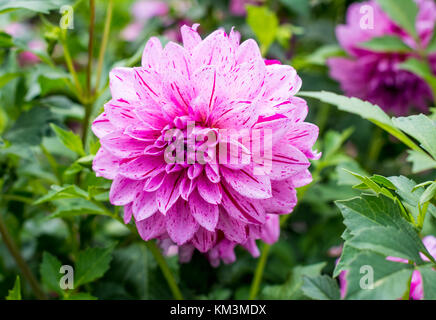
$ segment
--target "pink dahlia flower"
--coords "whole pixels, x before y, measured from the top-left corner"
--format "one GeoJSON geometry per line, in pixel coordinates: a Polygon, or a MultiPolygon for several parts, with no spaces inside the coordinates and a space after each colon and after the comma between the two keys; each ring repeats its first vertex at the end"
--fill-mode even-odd
{"type": "MultiPolygon", "coordinates": [[[[414,300],[422,300],[424,297],[422,278],[420,273],[418,270],[414,270],[412,276],[410,287],[410,298],[414,300]]],[[[423,240],[424,245],[432,256],[436,259],[436,237],[432,236],[426,236],[423,240]]],[[[346,278],[348,271],[342,271],[339,276],[341,296],[343,298],[345,297],[347,288],[347,280],[346,278]]],[[[391,261],[403,263],[407,263],[409,262],[405,259],[394,257],[388,257],[387,259],[391,261]]],[[[421,257],[425,262],[430,260],[420,252],[421,257]]],[[[401,299],[401,297],[398,298],[401,299]]]]}
{"type": "MultiPolygon", "coordinates": [[[[339,82],[343,91],[348,95],[357,97],[371,102],[380,106],[385,110],[398,115],[406,115],[411,107],[423,112],[427,111],[432,95],[428,85],[421,79],[410,72],[398,69],[399,64],[410,58],[412,54],[377,52],[362,48],[360,44],[374,38],[389,35],[397,36],[414,49],[419,45],[401,28],[394,23],[382,10],[375,0],[351,4],[347,12],[346,25],[337,26],[336,34],[340,44],[348,54],[348,58],[340,57],[328,59],[331,77],[339,82]],[[365,14],[368,14],[370,8],[373,13],[373,19],[365,19],[365,14]]],[[[427,46],[432,36],[436,18],[436,4],[431,0],[415,0],[420,8],[416,23],[417,30],[422,46],[427,46]]],[[[436,55],[432,55],[431,59],[434,63],[433,70],[436,74],[436,55]]]]}
{"type": "Polygon", "coordinates": [[[144,50],[141,67],[113,69],[110,75],[111,100],[105,106],[104,112],[93,122],[92,129],[102,145],[93,162],[93,168],[97,175],[113,181],[110,192],[110,200],[113,205],[124,206],[126,224],[133,218],[143,240],[158,239],[166,244],[162,247],[179,246],[180,260],[188,260],[194,248],[206,254],[215,266],[221,259],[228,263],[234,260],[233,248],[239,244],[248,249],[253,255],[257,255],[256,238],[272,243],[276,241],[279,233],[278,215],[291,213],[297,201],[295,188],[311,183],[308,159],[316,159],[320,155],[311,150],[319,134],[316,125],[304,122],[308,109],[306,102],[295,96],[302,82],[292,67],[278,64],[266,65],[254,40],[239,43],[239,34],[233,31],[228,35],[222,30],[217,30],[203,40],[196,30],[199,25],[185,26],[181,28],[183,46],[170,41],[163,49],[157,38],[150,38],[144,50]]]}

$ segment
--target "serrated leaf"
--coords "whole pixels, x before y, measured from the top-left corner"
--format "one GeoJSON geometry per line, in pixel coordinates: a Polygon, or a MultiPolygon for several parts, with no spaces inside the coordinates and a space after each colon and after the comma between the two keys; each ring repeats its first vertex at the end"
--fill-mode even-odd
{"type": "Polygon", "coordinates": [[[337,282],[333,279],[325,275],[321,275],[323,276],[311,277],[304,276],[303,279],[302,292],[308,297],[314,300],[340,300],[340,293],[337,282]]]}
{"type": "Polygon", "coordinates": [[[415,139],[420,142],[421,146],[436,160],[436,123],[425,115],[421,114],[407,117],[393,118],[394,125],[415,139]]]}
{"type": "Polygon", "coordinates": [[[22,300],[21,293],[21,285],[20,278],[21,277],[17,276],[15,281],[14,286],[10,291],[9,289],[8,295],[6,298],[6,300],[22,300]]]}
{"type": "Polygon", "coordinates": [[[407,263],[395,262],[387,260],[385,256],[369,252],[363,252],[357,255],[353,261],[349,264],[346,277],[347,286],[346,295],[346,299],[353,299],[364,300],[368,299],[379,300],[395,300],[401,298],[408,288],[408,283],[413,271],[413,266],[407,263]],[[371,280],[371,272],[373,276],[373,286],[368,286],[370,283],[364,280],[371,280]]]}
{"type": "Polygon", "coordinates": [[[423,266],[417,267],[421,275],[423,283],[424,299],[429,300],[436,300],[436,272],[434,268],[434,265],[427,265],[423,266]]]}
{"type": "Polygon", "coordinates": [[[396,52],[394,53],[403,52],[410,52],[413,50],[403,42],[403,40],[398,37],[390,35],[385,35],[387,36],[375,37],[368,41],[359,44],[359,47],[367,49],[372,51],[379,52],[396,52]]]}
{"type": "Polygon", "coordinates": [[[418,7],[416,3],[412,0],[377,0],[382,9],[396,24],[404,29],[412,36],[416,39],[418,38],[416,29],[415,24],[418,13],[418,7]]]}
{"type": "Polygon", "coordinates": [[[60,267],[61,269],[62,264],[59,260],[48,252],[44,252],[42,262],[40,265],[40,271],[42,282],[45,287],[58,293],[62,293],[60,286],[60,280],[62,276],[60,272],[60,267]]]}
{"type": "Polygon", "coordinates": [[[351,98],[339,95],[331,92],[323,91],[319,92],[299,92],[299,96],[314,98],[327,103],[332,104],[338,107],[338,109],[361,116],[361,117],[370,121],[397,138],[410,148],[417,151],[422,151],[410,138],[401,131],[395,127],[391,119],[380,107],[353,97],[351,98]]]}
{"type": "Polygon", "coordinates": [[[82,189],[75,185],[66,185],[62,186],[52,185],[50,191],[44,196],[38,199],[35,203],[35,204],[39,204],[59,199],[84,198],[85,199],[89,198],[88,197],[88,193],[82,189]]]}
{"type": "Polygon", "coordinates": [[[85,157],[86,154],[83,148],[82,142],[80,137],[72,132],[73,131],[68,131],[63,129],[59,127],[54,124],[51,124],[52,129],[53,129],[57,136],[64,145],[71,150],[77,154],[82,157],[85,157]]]}
{"type": "Polygon", "coordinates": [[[75,266],[75,287],[78,287],[82,285],[93,281],[103,276],[109,268],[110,263],[112,259],[112,252],[115,246],[111,246],[107,248],[89,248],[79,253],[77,259],[75,266]]]}

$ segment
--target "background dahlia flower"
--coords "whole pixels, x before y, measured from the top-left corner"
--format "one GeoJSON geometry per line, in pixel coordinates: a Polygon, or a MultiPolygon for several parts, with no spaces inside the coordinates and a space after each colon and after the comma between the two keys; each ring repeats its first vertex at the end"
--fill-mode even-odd
{"type": "Polygon", "coordinates": [[[217,30],[203,40],[196,30],[198,25],[181,28],[183,46],[170,41],[163,49],[157,38],[150,38],[144,50],[141,68],[115,68],[110,74],[111,100],[105,105],[104,112],[93,122],[92,129],[102,144],[92,164],[97,175],[113,181],[110,192],[110,200],[113,205],[124,206],[124,219],[127,224],[133,217],[140,235],[144,240],[159,239],[162,248],[173,248],[177,245],[181,261],[188,261],[195,248],[206,254],[214,266],[220,261],[229,262],[236,260],[232,249],[239,243],[255,256],[259,253],[254,240],[259,239],[273,244],[279,237],[279,214],[290,214],[297,201],[295,188],[311,183],[308,159],[317,159],[319,155],[311,150],[318,136],[318,127],[304,121],[309,110],[305,101],[294,96],[300,89],[301,81],[293,67],[265,62],[254,39],[239,43],[239,34],[232,30],[228,36],[224,30],[217,30]],[[173,137],[178,139],[182,157],[175,162],[168,162],[173,137]],[[252,153],[256,139],[260,141],[260,153],[252,153]],[[206,150],[204,159],[197,158],[200,150],[206,150]],[[230,150],[223,159],[223,150],[230,150]],[[166,137],[175,132],[169,141],[166,137]]]}
{"type": "MultiPolygon", "coordinates": [[[[422,112],[427,111],[432,95],[428,86],[422,79],[407,71],[399,69],[398,65],[411,57],[411,53],[383,52],[375,52],[361,47],[362,43],[377,37],[392,35],[400,37],[404,42],[412,48],[417,49],[418,45],[407,32],[398,26],[386,15],[374,0],[351,4],[348,10],[345,25],[339,25],[336,29],[337,40],[350,57],[340,57],[330,58],[327,63],[330,69],[330,76],[339,82],[343,91],[348,95],[367,100],[397,115],[406,115],[412,106],[422,112]],[[369,5],[373,10],[373,29],[365,23],[362,28],[361,21],[369,5]]],[[[436,19],[436,5],[433,0],[415,0],[419,8],[416,23],[416,28],[422,47],[426,48],[432,36],[436,19]]],[[[430,58],[433,71],[436,75],[436,55],[432,54],[430,58]]]]}
{"type": "MultiPolygon", "coordinates": [[[[420,300],[424,299],[424,295],[422,278],[421,274],[418,270],[414,270],[412,276],[410,287],[410,298],[414,300],[420,300]]],[[[432,236],[427,236],[423,238],[423,242],[429,253],[436,259],[436,237],[432,236]]],[[[347,288],[347,271],[342,271],[339,276],[339,280],[340,286],[341,297],[344,298],[346,294],[347,288]]],[[[388,257],[387,260],[403,263],[408,263],[408,260],[395,257],[388,257]]],[[[421,257],[424,261],[430,261],[427,257],[420,253],[421,257]]],[[[402,299],[399,296],[398,299],[402,299]]]]}

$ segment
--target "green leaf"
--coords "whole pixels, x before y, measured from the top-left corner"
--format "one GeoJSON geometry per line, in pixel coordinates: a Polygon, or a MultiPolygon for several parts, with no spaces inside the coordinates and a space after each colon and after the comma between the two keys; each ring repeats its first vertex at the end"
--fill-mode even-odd
{"type": "Polygon", "coordinates": [[[261,44],[262,54],[266,54],[271,44],[272,44],[276,37],[279,25],[279,21],[277,17],[274,12],[270,11],[267,7],[263,6],[257,6],[247,5],[247,22],[253,31],[255,35],[261,44]]]}
{"type": "Polygon", "coordinates": [[[14,42],[12,36],[2,31],[0,33],[0,48],[9,48],[14,46],[14,42]]]}
{"type": "Polygon", "coordinates": [[[88,197],[88,193],[82,189],[75,185],[63,185],[65,186],[52,185],[50,191],[44,196],[38,199],[35,203],[35,204],[39,204],[59,199],[84,198],[85,199],[89,198],[88,197]]]}
{"type": "Polygon", "coordinates": [[[433,265],[425,265],[423,266],[418,267],[418,269],[421,275],[423,282],[424,299],[429,300],[436,300],[436,272],[433,265]]]}
{"type": "Polygon", "coordinates": [[[281,3],[286,7],[292,11],[302,16],[307,17],[310,13],[310,5],[309,1],[305,0],[280,0],[281,3]]]}
{"type": "Polygon", "coordinates": [[[7,295],[6,300],[22,300],[21,293],[21,288],[20,277],[18,276],[17,275],[16,280],[14,286],[12,290],[9,290],[8,297],[7,295]]]}
{"type": "Polygon", "coordinates": [[[110,262],[112,259],[112,252],[115,246],[113,245],[107,248],[89,248],[84,251],[81,251],[78,255],[75,267],[75,287],[78,287],[82,285],[93,281],[103,276],[109,268],[110,262]]]}
{"type": "Polygon", "coordinates": [[[42,282],[45,287],[60,294],[62,293],[60,286],[60,280],[62,276],[60,272],[60,267],[61,269],[62,264],[59,260],[48,252],[44,252],[42,262],[40,265],[40,271],[42,282]]]}
{"type": "Polygon", "coordinates": [[[417,145],[402,132],[396,128],[387,114],[379,107],[370,103],[353,97],[350,98],[330,92],[322,91],[320,92],[299,92],[299,96],[315,98],[327,103],[329,103],[337,106],[340,110],[359,115],[359,116],[370,121],[381,128],[400,140],[410,148],[417,151],[422,151],[417,145]]]}
{"type": "Polygon", "coordinates": [[[92,215],[110,215],[109,212],[98,206],[92,202],[84,199],[66,199],[61,202],[57,208],[55,212],[48,216],[47,219],[63,218],[67,218],[71,217],[91,214],[92,215]]]}
{"type": "Polygon", "coordinates": [[[419,252],[428,253],[419,236],[415,227],[404,219],[402,215],[402,211],[398,204],[389,198],[383,195],[375,196],[363,195],[359,197],[344,201],[337,201],[336,203],[344,217],[344,222],[353,237],[347,241],[348,244],[359,249],[368,249],[382,254],[395,256],[411,260],[417,263],[422,263],[419,252]]]}
{"type": "Polygon", "coordinates": [[[413,271],[413,266],[406,263],[395,262],[387,260],[385,256],[369,252],[363,252],[357,255],[348,267],[346,278],[347,282],[347,288],[346,299],[353,299],[364,300],[368,299],[379,300],[392,300],[401,298],[408,287],[408,283],[413,271]],[[361,284],[367,285],[365,277],[370,278],[371,270],[373,275],[373,287],[362,286],[361,284]]]}
{"type": "Polygon", "coordinates": [[[286,282],[282,285],[276,285],[266,286],[262,291],[262,297],[266,299],[278,299],[284,300],[294,299],[292,300],[301,299],[304,297],[303,293],[301,289],[303,284],[303,276],[314,277],[320,275],[321,271],[325,267],[325,263],[319,263],[315,264],[306,266],[298,266],[292,269],[290,276],[286,282]]]}
{"type": "Polygon", "coordinates": [[[422,147],[436,160],[436,125],[434,121],[422,114],[405,117],[393,118],[392,120],[396,127],[397,127],[410,136],[419,141],[422,147]]]}
{"type": "Polygon", "coordinates": [[[436,195],[436,182],[433,182],[424,192],[421,196],[419,202],[421,205],[426,203],[432,200],[436,195]]]}
{"type": "Polygon", "coordinates": [[[361,43],[359,47],[371,50],[377,52],[410,52],[413,50],[403,42],[400,38],[395,36],[387,35],[388,36],[375,37],[368,41],[361,43]]]}
{"type": "Polygon", "coordinates": [[[82,142],[80,137],[72,132],[64,130],[54,124],[51,124],[52,129],[53,129],[60,140],[65,146],[79,155],[79,156],[84,157],[86,154],[83,148],[82,142]]]}
{"type": "Polygon", "coordinates": [[[358,249],[351,246],[350,246],[346,241],[343,246],[343,248],[339,262],[336,264],[335,269],[333,275],[335,277],[339,276],[341,272],[345,270],[346,268],[350,263],[350,262],[362,251],[358,249]]]}
{"type": "Polygon", "coordinates": [[[6,85],[10,81],[16,78],[22,74],[18,73],[6,73],[1,75],[0,76],[0,88],[1,88],[6,85]]]}
{"type": "Polygon", "coordinates": [[[303,276],[303,283],[302,290],[306,296],[314,300],[340,300],[340,293],[337,282],[333,279],[325,275],[321,275],[323,276],[311,277],[303,276]]]}
{"type": "Polygon", "coordinates": [[[396,24],[404,29],[412,36],[416,39],[418,38],[415,25],[418,12],[418,7],[414,0],[377,0],[382,9],[396,24]]]}
{"type": "Polygon", "coordinates": [[[408,154],[407,161],[411,162],[412,164],[412,173],[418,173],[431,169],[435,169],[436,167],[436,161],[430,157],[430,156],[425,153],[421,152],[418,152],[414,150],[408,150],[408,154]]]}
{"type": "Polygon", "coordinates": [[[98,298],[94,296],[89,293],[83,292],[79,292],[81,293],[75,293],[71,295],[66,296],[64,299],[65,300],[98,300],[98,298]]]}
{"type": "Polygon", "coordinates": [[[58,3],[56,3],[60,1],[44,0],[0,0],[0,13],[2,13],[18,9],[25,9],[41,13],[49,13],[50,10],[59,9],[60,7],[58,3]]]}

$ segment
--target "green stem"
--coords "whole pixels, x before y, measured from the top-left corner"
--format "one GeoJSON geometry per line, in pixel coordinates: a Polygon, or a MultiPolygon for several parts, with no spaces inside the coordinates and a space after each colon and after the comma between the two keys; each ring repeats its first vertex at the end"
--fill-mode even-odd
{"type": "Polygon", "coordinates": [[[105,54],[107,46],[110,30],[112,16],[113,6],[113,0],[109,0],[107,10],[105,23],[103,36],[102,43],[100,48],[98,64],[97,69],[97,78],[95,86],[96,90],[96,92],[98,92],[100,84],[101,77],[104,59],[105,54]]]}
{"type": "MultiPolygon", "coordinates": [[[[272,246],[264,243],[261,249],[261,255],[258,262],[255,272],[250,291],[249,299],[252,300],[256,299],[259,291],[261,282],[266,264],[267,260],[271,247],[272,246]]],[[[313,179],[311,183],[307,185],[300,188],[299,191],[299,202],[300,204],[305,195],[312,185],[314,185],[319,178],[321,172],[324,167],[319,163],[312,175],[313,179]]],[[[280,227],[284,226],[291,215],[292,214],[288,214],[280,217],[280,227]]],[[[297,208],[298,204],[294,209],[294,212],[297,208]]]]}
{"type": "Polygon", "coordinates": [[[271,248],[271,245],[264,243],[263,244],[261,250],[261,255],[256,268],[252,284],[250,289],[249,298],[250,300],[254,300],[257,296],[259,291],[261,282],[269,253],[271,248]]]}
{"type": "Polygon", "coordinates": [[[41,300],[46,300],[47,298],[40,286],[38,282],[31,271],[28,265],[22,257],[18,248],[13,239],[10,235],[0,213],[0,233],[4,241],[6,246],[17,264],[23,275],[29,283],[36,297],[41,300]]]}
{"type": "Polygon", "coordinates": [[[91,0],[89,1],[90,7],[90,19],[89,32],[88,51],[88,55],[87,76],[87,96],[88,100],[90,98],[92,94],[91,89],[91,73],[92,69],[93,53],[93,46],[95,19],[95,0],[91,0]]]}
{"type": "MultiPolygon", "coordinates": [[[[152,254],[157,262],[169,286],[174,298],[177,300],[183,300],[183,296],[171,271],[168,266],[164,257],[159,249],[153,241],[146,241],[145,244],[152,254]]],[[[124,225],[134,234],[138,235],[136,227],[130,224],[125,224],[122,218],[118,215],[107,209],[104,205],[97,201],[91,201],[104,210],[106,214],[110,216],[124,225]]]]}
{"type": "Polygon", "coordinates": [[[78,77],[73,64],[70,52],[69,51],[66,39],[66,31],[62,28],[60,35],[60,40],[63,47],[64,52],[64,56],[67,67],[70,73],[73,78],[74,85],[76,90],[76,95],[79,101],[83,102],[83,91],[78,77]]]}
{"type": "Polygon", "coordinates": [[[376,127],[374,130],[370,145],[368,151],[367,168],[369,172],[371,172],[373,167],[377,160],[379,156],[383,146],[384,145],[383,132],[380,128],[376,127]]]}

